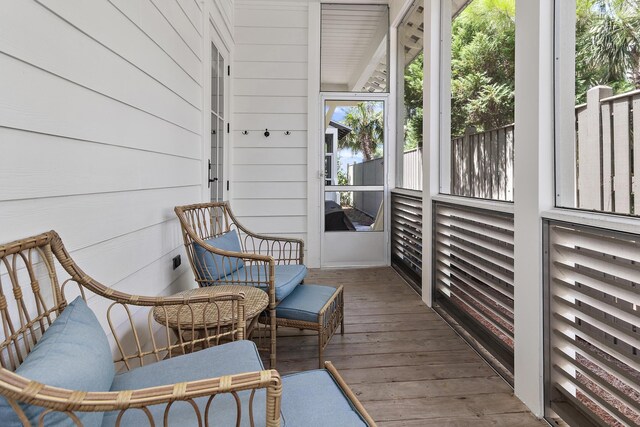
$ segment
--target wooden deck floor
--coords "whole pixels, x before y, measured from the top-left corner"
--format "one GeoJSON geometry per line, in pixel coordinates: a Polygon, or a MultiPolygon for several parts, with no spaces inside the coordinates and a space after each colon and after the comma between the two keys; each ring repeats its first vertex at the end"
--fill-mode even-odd
{"type": "MultiPolygon", "coordinates": [[[[391,268],[336,270],[311,270],[305,282],[311,284],[342,284],[345,288],[345,336],[335,335],[326,350],[326,360],[331,360],[380,426],[543,426],[512,393],[512,389],[434,312],[423,304],[419,296],[413,292],[391,268]]],[[[278,335],[278,371],[282,374],[317,368],[317,338],[310,333],[301,333],[297,330],[281,328],[278,335]]]]}

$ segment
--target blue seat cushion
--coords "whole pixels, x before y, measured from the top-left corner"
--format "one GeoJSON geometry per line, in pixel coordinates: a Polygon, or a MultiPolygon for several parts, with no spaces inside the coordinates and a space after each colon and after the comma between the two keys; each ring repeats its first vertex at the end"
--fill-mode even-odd
{"type": "MultiPolygon", "coordinates": [[[[236,341],[184,355],[178,356],[138,368],[116,375],[111,386],[111,391],[127,390],[158,386],[248,372],[260,371],[264,368],[254,343],[250,341],[236,341]]],[[[215,397],[209,412],[213,425],[220,426],[235,426],[236,412],[235,400],[231,394],[222,394],[215,397]]],[[[169,424],[184,427],[198,425],[194,409],[187,402],[175,402],[169,412],[169,424]]],[[[265,425],[265,393],[262,389],[254,396],[254,415],[257,425],[265,425]]],[[[141,410],[128,410],[123,417],[121,425],[149,425],[146,416],[141,410]]],[[[238,393],[242,403],[242,426],[249,425],[248,413],[250,390],[238,393]]],[[[166,405],[157,405],[149,407],[156,425],[162,425],[166,405]]],[[[118,412],[114,411],[106,413],[102,425],[114,427],[118,412]]],[[[194,399],[203,415],[209,397],[194,399]]]]}
{"type": "Polygon", "coordinates": [[[336,291],[334,287],[318,285],[303,285],[295,288],[288,297],[279,304],[276,309],[276,314],[278,318],[283,318],[287,319],[311,322],[317,322],[319,313],[321,309],[331,298],[336,291]]]}
{"type": "MultiPolygon", "coordinates": [[[[277,301],[282,301],[303,281],[307,274],[307,269],[305,265],[299,264],[290,264],[286,265],[275,265],[275,296],[277,301]]],[[[252,265],[246,266],[229,275],[226,279],[231,280],[252,280],[260,282],[268,282],[268,270],[260,265],[252,265]]],[[[263,289],[266,291],[266,287],[263,289]]]]}
{"type": "MultiPolygon", "coordinates": [[[[170,384],[262,370],[263,366],[254,343],[249,341],[236,341],[189,354],[168,359],[115,376],[111,390],[116,391],[170,384]]],[[[351,405],[328,372],[324,370],[318,370],[283,376],[283,391],[281,413],[282,426],[298,427],[343,426],[367,426],[351,405]]],[[[231,394],[220,394],[213,399],[209,414],[209,424],[222,427],[231,427],[236,425],[236,402],[231,394]]],[[[175,402],[169,412],[169,424],[184,427],[198,426],[198,421],[193,408],[186,402],[175,402]]],[[[266,390],[260,390],[255,393],[253,405],[254,422],[256,426],[265,426],[265,404],[266,390]]],[[[128,410],[122,420],[122,425],[148,425],[147,418],[141,410],[128,410]]],[[[241,403],[241,427],[250,426],[249,409],[250,390],[237,393],[241,403]]],[[[161,425],[166,405],[157,405],[148,407],[157,425],[161,425]]],[[[105,414],[102,426],[114,426],[118,413],[114,411],[105,414]]],[[[209,397],[203,397],[194,400],[203,417],[209,397]]]]}
{"type": "Polygon", "coordinates": [[[354,427],[360,427],[368,425],[354,408],[338,386],[328,371],[324,370],[312,370],[289,375],[283,377],[282,418],[286,426],[324,427],[329,426],[354,427]]]}
{"type": "MultiPolygon", "coordinates": [[[[98,320],[82,298],[78,297],[66,307],[60,315],[45,332],[21,365],[16,369],[16,373],[25,377],[49,385],[73,390],[105,392],[109,390],[115,374],[110,346],[107,338],[98,320]]],[[[0,396],[0,418],[2,426],[23,426],[5,399],[0,396]]],[[[69,426],[76,425],[68,416],[56,412],[45,415],[44,425],[69,426]]],[[[38,425],[39,417],[45,408],[20,403],[32,426],[38,425]]],[[[101,425],[103,413],[84,413],[76,412],[83,424],[87,426],[101,425]]]]}
{"type": "MultiPolygon", "coordinates": [[[[243,267],[245,263],[240,259],[227,257],[210,252],[197,243],[193,243],[194,254],[195,258],[195,267],[201,279],[215,281],[230,274],[243,267]]],[[[242,252],[242,251],[237,231],[234,229],[217,237],[205,240],[208,245],[221,250],[235,252],[242,252]]]]}

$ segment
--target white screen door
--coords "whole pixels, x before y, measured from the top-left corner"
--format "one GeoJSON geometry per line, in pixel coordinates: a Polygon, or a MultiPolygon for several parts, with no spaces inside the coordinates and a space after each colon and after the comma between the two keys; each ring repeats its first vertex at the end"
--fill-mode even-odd
{"type": "Polygon", "coordinates": [[[388,96],[341,94],[322,97],[322,127],[324,131],[322,149],[322,161],[324,170],[322,214],[322,266],[329,267],[387,265],[387,242],[388,228],[384,217],[387,182],[386,105],[388,96]]]}

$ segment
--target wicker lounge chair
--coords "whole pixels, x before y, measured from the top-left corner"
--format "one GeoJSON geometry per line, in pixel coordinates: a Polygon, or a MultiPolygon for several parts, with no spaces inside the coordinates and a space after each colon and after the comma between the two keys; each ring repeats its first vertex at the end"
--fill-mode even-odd
{"type": "Polygon", "coordinates": [[[213,202],[176,207],[175,211],[181,223],[186,250],[197,282],[200,286],[223,285],[243,285],[260,287],[269,293],[269,317],[263,316],[261,322],[269,324],[270,329],[269,336],[270,368],[276,368],[276,328],[278,321],[275,307],[303,281],[307,271],[303,263],[304,245],[303,240],[259,235],[248,230],[234,216],[228,202],[213,202]]]}
{"type": "Polygon", "coordinates": [[[289,425],[339,425],[352,426],[375,425],[331,364],[323,370],[305,372],[281,378],[275,370],[264,370],[254,344],[243,339],[245,331],[243,294],[218,294],[215,299],[200,296],[185,298],[134,296],[106,287],[85,274],[72,260],[58,235],[53,231],[0,246],[0,318],[4,339],[0,344],[0,419],[3,426],[22,425],[179,425],[183,427],[199,425],[279,426],[282,418],[289,425]],[[226,329],[213,328],[189,342],[170,338],[170,325],[159,325],[152,320],[154,307],[192,311],[194,323],[198,321],[198,314],[193,311],[194,304],[231,307],[232,326],[226,329]],[[85,300],[93,301],[107,299],[106,321],[114,335],[109,339],[85,300]],[[154,337],[148,349],[144,344],[144,333],[166,338],[165,343],[154,337]],[[118,337],[119,326],[127,325],[128,344],[118,337]],[[58,272],[64,270],[70,277],[62,282],[58,277],[58,272]],[[148,322],[135,322],[146,311],[148,322]],[[72,302],[67,299],[72,293],[80,295],[72,302]],[[115,346],[117,355],[114,363],[111,351],[115,346]],[[199,352],[190,350],[207,347],[199,352]]]}

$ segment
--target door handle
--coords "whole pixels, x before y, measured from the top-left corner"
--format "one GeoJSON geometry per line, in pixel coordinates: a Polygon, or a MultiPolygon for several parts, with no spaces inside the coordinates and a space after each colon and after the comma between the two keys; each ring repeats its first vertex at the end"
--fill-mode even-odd
{"type": "Polygon", "coordinates": [[[212,178],[211,176],[212,170],[212,165],[210,159],[208,162],[208,188],[210,188],[212,182],[217,182],[218,180],[218,178],[216,177],[212,178]]]}

